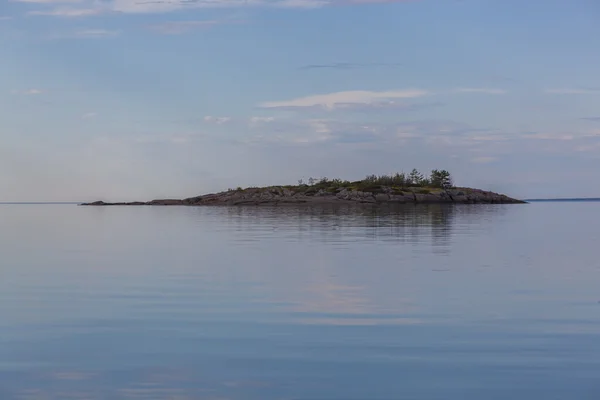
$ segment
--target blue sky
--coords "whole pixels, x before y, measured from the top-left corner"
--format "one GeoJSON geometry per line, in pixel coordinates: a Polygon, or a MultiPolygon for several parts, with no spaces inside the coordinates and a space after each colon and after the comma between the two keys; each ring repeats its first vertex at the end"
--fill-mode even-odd
{"type": "Polygon", "coordinates": [[[123,200],[189,196],[240,186],[294,183],[300,178],[337,176],[350,179],[402,170],[444,168],[452,171],[457,184],[495,190],[521,197],[572,196],[599,196],[600,158],[600,57],[600,4],[591,0],[421,0],[405,1],[381,0],[0,0],[0,201],[50,201],[123,200]]]}

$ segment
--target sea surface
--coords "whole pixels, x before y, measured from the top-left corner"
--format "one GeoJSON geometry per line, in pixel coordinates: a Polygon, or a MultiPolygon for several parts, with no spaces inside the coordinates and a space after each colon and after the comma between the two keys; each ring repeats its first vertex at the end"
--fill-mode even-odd
{"type": "Polygon", "coordinates": [[[535,202],[525,205],[406,206],[379,210],[368,208],[85,207],[69,204],[0,204],[0,400],[94,400],[119,399],[220,400],[538,400],[596,400],[600,398],[600,202],[535,202]]]}

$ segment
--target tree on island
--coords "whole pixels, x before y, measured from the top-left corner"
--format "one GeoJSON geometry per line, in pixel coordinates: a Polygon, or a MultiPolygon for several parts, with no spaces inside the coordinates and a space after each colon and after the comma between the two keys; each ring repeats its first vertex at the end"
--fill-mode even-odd
{"type": "Polygon", "coordinates": [[[435,169],[431,171],[430,180],[430,185],[433,187],[437,187],[447,189],[452,187],[453,183],[451,175],[447,170],[439,170],[435,169]]]}
{"type": "Polygon", "coordinates": [[[390,175],[376,175],[374,174],[366,176],[363,180],[351,182],[347,180],[322,178],[309,178],[306,182],[301,178],[298,182],[298,187],[331,188],[346,187],[371,188],[378,186],[405,188],[411,187],[434,188],[448,189],[453,187],[453,180],[451,174],[446,170],[433,169],[428,178],[416,169],[413,169],[408,175],[404,173],[397,173],[390,175]]]}
{"type": "Polygon", "coordinates": [[[409,183],[415,186],[428,186],[427,183],[428,183],[423,175],[415,168],[411,172],[408,177],[409,183]]]}

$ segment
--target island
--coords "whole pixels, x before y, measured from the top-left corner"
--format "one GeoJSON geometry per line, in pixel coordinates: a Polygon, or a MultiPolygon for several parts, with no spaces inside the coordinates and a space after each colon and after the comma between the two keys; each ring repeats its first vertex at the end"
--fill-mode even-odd
{"type": "Polygon", "coordinates": [[[79,204],[86,206],[198,206],[221,205],[233,206],[250,205],[339,204],[372,204],[376,205],[397,204],[522,204],[527,202],[493,192],[477,189],[454,186],[450,173],[445,170],[432,170],[430,176],[426,177],[414,168],[410,174],[398,173],[391,175],[369,175],[365,179],[356,181],[322,178],[318,179],[310,178],[305,182],[300,179],[296,185],[287,185],[230,189],[222,192],[208,194],[182,199],[161,199],[144,202],[118,202],[114,203],[101,201],[79,204]]]}

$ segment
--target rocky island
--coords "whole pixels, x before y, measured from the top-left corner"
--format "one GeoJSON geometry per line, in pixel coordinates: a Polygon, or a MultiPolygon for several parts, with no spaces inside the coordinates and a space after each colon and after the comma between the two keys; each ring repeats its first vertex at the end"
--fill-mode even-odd
{"type": "Polygon", "coordinates": [[[445,203],[454,204],[521,204],[526,202],[505,195],[483,190],[454,186],[450,174],[444,170],[433,170],[429,178],[426,178],[414,169],[409,175],[403,174],[377,176],[371,175],[360,181],[351,181],[336,179],[309,179],[306,183],[300,180],[297,185],[240,188],[183,199],[163,199],[144,202],[132,202],[110,203],[100,201],[80,204],[88,206],[134,205],[190,206],[227,205],[231,206],[248,205],[339,204],[435,204],[445,203]]]}

